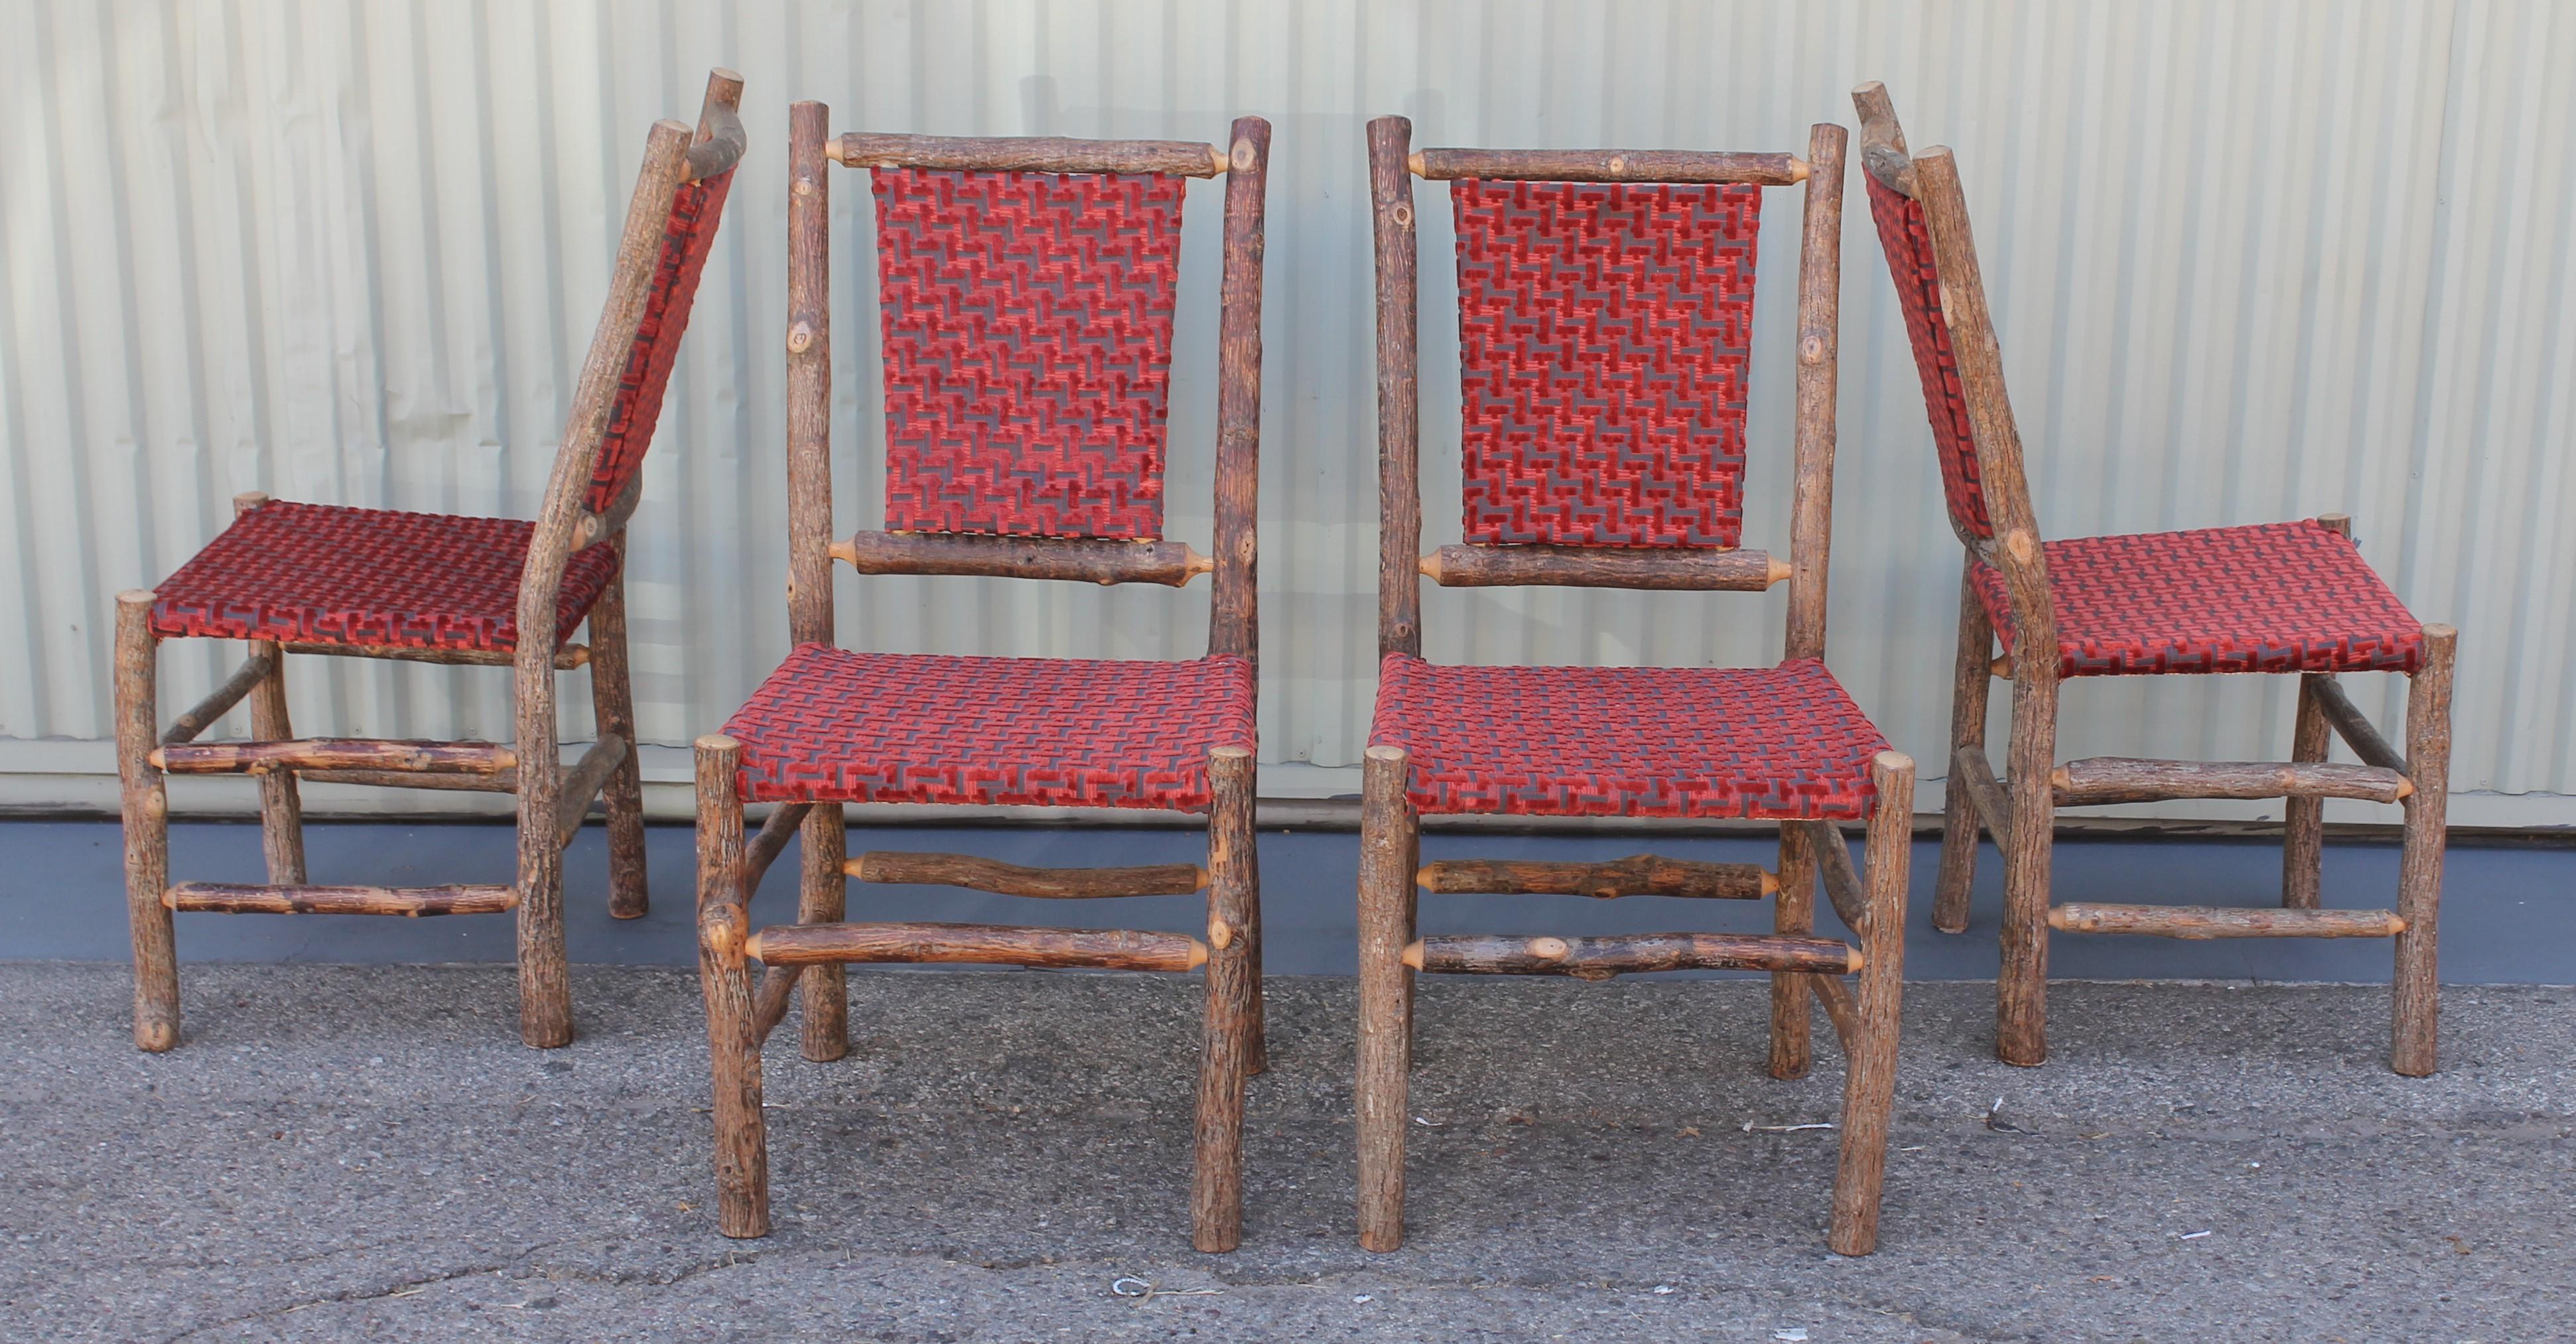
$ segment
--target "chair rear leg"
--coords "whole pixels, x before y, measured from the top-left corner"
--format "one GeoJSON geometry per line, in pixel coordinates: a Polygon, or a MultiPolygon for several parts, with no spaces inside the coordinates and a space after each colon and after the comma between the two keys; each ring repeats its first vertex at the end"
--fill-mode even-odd
{"type": "Polygon", "coordinates": [[[150,754],[157,743],[157,642],[148,625],[153,593],[137,590],[117,595],[113,674],[117,755],[121,788],[124,856],[135,973],[133,1038],[138,1048],[156,1053],[172,1049],[179,1040],[180,1010],[172,915],[162,900],[168,884],[168,826],[166,788],[161,772],[151,765],[150,754]]]}
{"type": "Polygon", "coordinates": [[[1202,1252],[1227,1253],[1240,1245],[1242,1216],[1242,1140],[1245,1081],[1259,1025],[1253,1005],[1257,987],[1253,963],[1258,874],[1254,824],[1255,764],[1251,750],[1224,746],[1209,754],[1212,801],[1209,831],[1208,962],[1205,971],[1206,1005],[1194,1132],[1192,1244],[1202,1252]]]}
{"type": "MultiPolygon", "coordinates": [[[[828,802],[813,805],[802,826],[798,922],[807,924],[836,923],[845,919],[848,878],[846,822],[841,804],[828,802]]],[[[801,1012],[800,1045],[803,1058],[812,1062],[829,1062],[845,1057],[848,1047],[848,1013],[845,966],[837,964],[807,966],[799,978],[801,1012]]],[[[751,893],[744,892],[745,910],[751,893]]]]}
{"type": "MultiPolygon", "coordinates": [[[[1772,980],[1769,1073],[1777,1079],[1804,1077],[1812,1061],[1812,992],[1803,973],[1773,973],[1772,980]]],[[[1782,826],[1777,864],[1779,883],[1774,909],[1775,933],[1802,936],[1812,933],[1816,857],[1806,833],[1801,828],[1782,826]]]]}
{"type": "MultiPolygon", "coordinates": [[[[2316,909],[2320,907],[2324,800],[2320,797],[2292,797],[2286,801],[2283,862],[2282,906],[2293,909],[2316,909]]],[[[2331,732],[2318,691],[2319,684],[2331,680],[2331,675],[2311,673],[2301,676],[2295,719],[2291,760],[2299,763],[2322,762],[2328,759],[2331,732]]]]}
{"type": "MultiPolygon", "coordinates": [[[[263,849],[270,883],[278,885],[305,885],[308,880],[298,779],[292,771],[274,770],[259,776],[263,849]]],[[[281,644],[256,640],[248,646],[251,657],[269,656],[272,670],[248,693],[252,738],[261,741],[290,740],[294,735],[288,713],[285,682],[286,654],[281,644]]]]}
{"type": "Polygon", "coordinates": [[[2439,905],[2446,840],[2447,775],[2451,741],[2450,706],[2457,631],[2448,625],[2426,625],[2422,632],[2422,663],[2411,679],[2406,722],[2408,774],[2415,788],[2404,801],[2404,827],[2397,912],[2406,925],[2395,941],[2392,1070],[2404,1076],[2427,1076],[2437,1069],[2438,1003],[2437,942],[2439,905]]]}
{"type": "Polygon", "coordinates": [[[1863,963],[1856,1000],[1854,1042],[1848,1056],[1839,1156],[1828,1245],[1839,1254],[1868,1255],[1876,1244],[1900,1033],[1905,921],[1909,878],[1914,764],[1900,753],[1883,752],[1873,760],[1872,770],[1877,797],[1866,840],[1868,927],[1861,932],[1863,963]]]}
{"type": "Polygon", "coordinates": [[[609,911],[613,918],[636,919],[649,912],[644,825],[625,604],[623,562],[625,545],[622,533],[610,543],[620,555],[619,569],[587,615],[593,653],[590,666],[597,731],[600,739],[619,738],[629,749],[604,786],[603,799],[607,821],[610,888],[609,911]]]}
{"type": "Polygon", "coordinates": [[[1358,885],[1359,1025],[1355,1084],[1359,1239],[1363,1249],[1388,1253],[1402,1246],[1405,1187],[1405,1131],[1411,1039],[1412,973],[1401,961],[1415,933],[1417,820],[1406,794],[1407,754],[1397,747],[1371,746],[1364,756],[1361,866],[1358,885]]]}
{"type": "Polygon", "coordinates": [[[1997,1009],[1997,1057],[2006,1063],[2033,1067],[2046,1061],[2046,992],[2054,805],[2050,776],[2053,769],[2058,687],[2051,668],[2022,667],[2016,680],[2009,767],[2012,832],[2004,848],[2005,883],[1997,1009]]]}
{"type": "Polygon", "coordinates": [[[729,737],[709,735],[694,744],[699,853],[698,906],[701,981],[709,1032],[719,1227],[725,1237],[763,1238],[770,1230],[765,1123],[762,1102],[761,1042],[745,948],[748,935],[747,892],[742,890],[743,816],[737,789],[740,743],[729,737]]]}
{"type": "Polygon", "coordinates": [[[1984,751],[1992,674],[1990,664],[1993,642],[1991,620],[1969,574],[1963,566],[1949,759],[1941,764],[1945,773],[1953,776],[1951,787],[1945,789],[1943,839],[1932,920],[1935,929],[1952,934],[1967,928],[1981,822],[1967,788],[1955,779],[1955,762],[1961,748],[1984,751]]]}

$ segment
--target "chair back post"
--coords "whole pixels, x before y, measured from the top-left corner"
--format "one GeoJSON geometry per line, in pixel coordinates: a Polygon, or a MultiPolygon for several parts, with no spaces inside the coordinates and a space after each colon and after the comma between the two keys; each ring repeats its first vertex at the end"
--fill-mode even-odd
{"type": "Polygon", "coordinates": [[[1380,489],[1379,653],[1420,656],[1420,529],[1418,365],[1418,257],[1408,118],[1385,115],[1367,125],[1375,260],[1380,489]]]}
{"type": "Polygon", "coordinates": [[[787,393],[788,537],[789,546],[788,607],[792,643],[834,643],[831,465],[831,354],[829,288],[829,108],[809,99],[790,108],[788,231],[787,393]]]}
{"type": "Polygon", "coordinates": [[[1839,125],[1823,123],[1811,127],[1800,256],[1791,556],[1784,657],[1820,659],[1825,656],[1834,461],[1837,446],[1838,344],[1840,254],[1847,131],[1839,125]]]}
{"type": "Polygon", "coordinates": [[[1257,526],[1266,176],[1271,127],[1262,117],[1245,117],[1235,120],[1227,153],[1219,350],[1218,426],[1212,544],[1214,551],[1209,652],[1213,655],[1234,655],[1258,664],[1257,577],[1257,526]]]}

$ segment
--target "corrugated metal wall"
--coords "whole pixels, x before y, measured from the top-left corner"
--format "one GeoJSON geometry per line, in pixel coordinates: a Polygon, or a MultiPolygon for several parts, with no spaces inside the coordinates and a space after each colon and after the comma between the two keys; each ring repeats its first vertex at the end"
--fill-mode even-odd
{"type": "MultiPolygon", "coordinates": [[[[2576,485],[2568,456],[2576,379],[2576,168],[2555,75],[2576,66],[2576,8],[2546,3],[1498,4],[1331,0],[732,4],[474,2],[2,3],[0,185],[0,765],[17,802],[94,798],[106,757],[110,594],[162,576],[222,526],[232,492],[470,513],[532,510],[604,287],[614,220],[652,118],[690,113],[708,65],[741,70],[752,142],[650,463],[633,568],[643,734],[671,745],[716,725],[783,651],[783,142],[789,100],[828,100],[836,128],[1218,139],[1237,112],[1274,121],[1264,446],[1263,737],[1273,793],[1347,788],[1372,697],[1375,487],[1363,123],[1383,111],[1411,115],[1419,143],[1800,149],[1811,121],[1850,121],[1849,86],[1883,77],[1918,143],[1959,147],[2047,530],[2063,535],[2351,512],[2365,552],[2422,615],[2461,626],[2455,820],[2576,824],[2576,485]]],[[[1919,396],[1855,182],[1848,233],[1833,662],[1862,704],[1927,765],[1940,761],[1958,554],[1941,521],[1919,396]]],[[[1151,657],[1202,646],[1206,592],[843,577],[843,640],[870,648],[1151,657]]],[[[1777,656],[1780,597],[1474,590],[1428,595],[1429,650],[1440,659],[1749,663],[1777,656]]],[[[2065,753],[2275,754],[2287,744],[2287,683],[2235,678],[2074,687],[2065,753]]],[[[505,677],[466,671],[303,660],[293,705],[306,727],[408,736],[506,735],[505,677]]],[[[874,522],[877,418],[862,178],[835,178],[843,526],[874,522]]],[[[1749,544],[1784,547],[1796,211],[1772,211],[1757,326],[1749,544]]],[[[1173,533],[1206,539],[1217,187],[1193,186],[1174,418],[1173,533]]],[[[1455,538],[1455,405],[1445,209],[1424,210],[1428,542],[1455,538]]],[[[214,652],[180,646],[165,656],[167,701],[185,704],[218,674],[214,652]]],[[[2364,707],[2395,713],[2395,684],[2362,692],[2364,707]]]]}

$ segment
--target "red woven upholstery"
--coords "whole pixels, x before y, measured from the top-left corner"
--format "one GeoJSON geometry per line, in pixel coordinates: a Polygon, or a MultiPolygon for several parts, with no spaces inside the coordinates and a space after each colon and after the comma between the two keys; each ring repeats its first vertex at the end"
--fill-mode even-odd
{"type": "Polygon", "coordinates": [[[1522,667],[1439,666],[1402,653],[1385,657],[1370,742],[1410,752],[1409,795],[1425,813],[1860,819],[1874,798],[1870,759],[1888,745],[1819,660],[1792,660],[1770,669],[1522,667]]]}
{"type": "Polygon", "coordinates": [[[798,646],[723,729],[743,743],[741,788],[748,801],[817,800],[994,805],[1106,806],[1198,810],[1211,802],[1205,760],[1209,748],[1255,745],[1254,676],[1246,659],[1220,656],[1182,662],[986,658],[858,653],[816,643],[798,646]]]}
{"type": "Polygon", "coordinates": [[[1761,191],[1754,187],[1461,181],[1451,184],[1458,253],[1463,410],[1464,537],[1469,543],[1732,548],[1741,533],[1747,376],[1761,191]]]}
{"type": "MultiPolygon", "coordinates": [[[[2420,624],[2367,564],[2351,541],[2313,520],[2267,525],[2049,541],[2043,547],[2059,635],[2061,676],[2250,672],[2415,671],[2421,655],[2420,624]]],[[[2015,643],[2007,590],[1999,570],[1973,561],[1972,574],[2007,652],[2015,643]]]]}
{"type": "MultiPolygon", "coordinates": [[[[198,636],[357,646],[512,651],[518,643],[516,609],[522,568],[534,525],[530,522],[273,502],[244,515],[157,588],[151,628],[162,637],[198,636]]],[[[559,598],[555,644],[569,637],[616,572],[615,550],[603,542],[569,558],[559,598]]]]}
{"type": "Polygon", "coordinates": [[[718,228],[733,171],[700,181],[682,184],[676,195],[648,295],[646,310],[623,372],[586,496],[589,510],[600,513],[612,505],[641,468],[709,251],[718,228]]]}
{"type": "Polygon", "coordinates": [[[1165,422],[1183,192],[1180,178],[882,169],[875,170],[887,416],[885,528],[890,529],[1139,539],[1160,536],[1165,422]]]}
{"type": "Polygon", "coordinates": [[[1955,527],[1970,538],[1985,539],[1995,536],[1984,495],[1962,384],[1941,309],[1941,287],[1921,204],[1885,186],[1864,170],[1874,220],[1898,296],[1931,422],[1946,502],[1955,527]]]}

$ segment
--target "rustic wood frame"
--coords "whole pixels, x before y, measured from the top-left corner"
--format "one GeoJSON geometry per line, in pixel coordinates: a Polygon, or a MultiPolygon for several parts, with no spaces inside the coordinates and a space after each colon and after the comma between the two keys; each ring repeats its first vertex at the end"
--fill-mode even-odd
{"type": "MultiPolygon", "coordinates": [[[[566,564],[575,552],[602,541],[619,547],[640,494],[640,477],[604,512],[592,513],[585,499],[623,372],[641,322],[675,194],[683,184],[732,170],[744,153],[740,76],[721,68],[711,71],[696,128],[670,119],[654,123],[624,225],[605,308],[582,372],[522,570],[516,617],[526,637],[513,653],[249,642],[249,658],[217,691],[162,731],[157,728],[157,637],[149,626],[154,593],[138,589],[117,595],[114,686],[129,903],[136,968],[135,1042],[149,1052],[175,1047],[181,1018],[171,911],[368,913],[411,916],[517,911],[522,1040],[532,1048],[563,1046],[574,1036],[562,907],[561,854],[596,796],[604,796],[609,836],[612,915],[636,919],[647,912],[643,819],[626,636],[622,563],[587,615],[591,644],[555,647],[550,640],[566,564]],[[396,888],[308,885],[298,780],[419,788],[470,788],[516,794],[518,872],[511,886],[396,888]],[[289,720],[284,681],[288,652],[514,668],[515,745],[296,739],[289,720]],[[258,777],[267,886],[169,883],[165,773],[249,773],[258,777]],[[578,763],[559,764],[555,672],[588,667],[597,711],[598,740],[578,763]],[[193,740],[246,697],[253,739],[243,743],[195,745],[193,740]]],[[[235,496],[235,516],[269,502],[265,493],[235,496]]]]}
{"type": "MultiPolygon", "coordinates": [[[[1946,146],[1912,154],[1883,85],[1871,81],[1852,91],[1862,126],[1862,164],[1882,185],[1921,204],[1940,275],[1943,301],[1994,537],[1959,534],[1969,560],[1990,563],[2004,578],[2021,651],[2048,656],[1998,657],[1991,619],[1965,571],[1962,580],[1944,838],[1934,909],[1934,927],[1953,934],[1966,929],[1980,826],[1994,836],[2005,866],[1995,1053],[2005,1062],[2033,1067],[2045,1061],[2046,966],[2050,931],[2119,932],[2194,938],[2232,936],[2393,937],[2395,952],[2392,1070],[2415,1077],[2435,1071],[2438,1003],[2435,963],[2449,750],[2449,699],[2457,632],[2450,625],[2424,624],[2421,664],[2410,676],[2406,749],[2402,757],[2355,709],[2332,674],[2301,674],[2290,762],[2210,762],[2098,758],[2059,764],[2054,760],[2060,689],[2057,630],[2045,559],[1958,171],[1946,146]],[[2274,910],[2052,903],[2049,870],[2056,808],[2158,798],[2286,798],[2282,908],[2274,910]],[[2397,908],[2391,912],[2320,908],[2323,800],[2331,796],[2402,804],[2404,825],[2397,908]],[[2013,699],[2007,773],[1997,778],[1985,742],[1990,679],[2010,679],[2013,699]],[[2325,763],[2337,735],[2364,760],[2360,766],[2325,763]]],[[[2318,521],[2348,536],[2350,519],[2330,513],[2318,521]]]]}
{"type": "MultiPolygon", "coordinates": [[[[862,573],[972,575],[1180,586],[1212,572],[1210,653],[1257,660],[1256,570],[1264,199],[1271,127],[1258,116],[1236,119],[1225,147],[1185,142],[830,134],[828,106],[808,100],[790,108],[788,331],[789,621],[795,642],[832,643],[834,560],[862,573]],[[831,165],[1077,173],[1153,173],[1226,178],[1212,556],[1183,544],[969,534],[863,533],[835,542],[832,531],[828,172],[831,165]]],[[[802,1055],[815,1062],[847,1053],[846,964],[945,962],[1181,972],[1204,968],[1207,998],[1194,1139],[1192,1242],[1201,1251],[1232,1251],[1241,1239],[1241,1134],[1245,1078],[1266,1069],[1252,751],[1213,747],[1208,760],[1212,797],[1206,865],[1038,870],[957,855],[876,853],[850,859],[841,804],[782,804],[748,841],[739,791],[740,743],[715,735],[697,741],[701,956],[714,1076],[719,1230],[752,1239],[769,1233],[765,1122],[759,1101],[762,1044],[802,985],[802,1055]],[[847,880],[933,883],[1050,899],[1205,892],[1208,936],[987,925],[845,923],[847,880]],[[746,904],[768,867],[801,831],[802,869],[797,923],[754,932],[746,904]]]]}
{"type": "MultiPolygon", "coordinates": [[[[1847,131],[1830,123],[1813,126],[1806,155],[1629,151],[1410,150],[1410,121],[1389,115],[1367,127],[1376,257],[1381,548],[1379,583],[1379,653],[1421,654],[1420,581],[1755,591],[1788,581],[1787,658],[1824,656],[1835,428],[1841,229],[1847,131]],[[1462,178],[1803,184],[1791,553],[1786,562],[1758,551],[1650,551],[1618,548],[1449,546],[1421,555],[1415,180],[1462,178]]],[[[1419,822],[1408,796],[1406,752],[1371,744],[1363,759],[1359,1043],[1356,1083],[1359,1244],[1386,1252],[1402,1245],[1407,1094],[1415,971],[1572,975],[1592,980],[1626,972],[1724,966],[1771,970],[1773,985],[1769,1072],[1798,1077],[1810,1066],[1810,991],[1821,1001],[1849,1062],[1829,1244],[1844,1255],[1868,1254],[1875,1246],[1898,1031],[1914,763],[1897,752],[1880,753],[1871,768],[1878,802],[1867,824],[1867,878],[1853,870],[1839,830],[1820,822],[1783,822],[1777,871],[1636,856],[1605,865],[1463,860],[1419,865],[1419,822]],[[1773,936],[1674,934],[1600,938],[1417,937],[1419,891],[1566,892],[1604,898],[1637,894],[1775,900],[1773,936]],[[1857,949],[1812,937],[1814,892],[1821,878],[1861,943],[1857,949]],[[1857,975],[1857,994],[1839,977],[1857,975]]]]}

